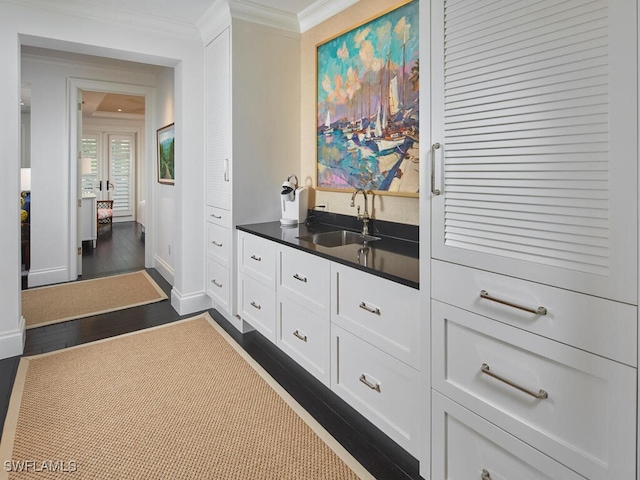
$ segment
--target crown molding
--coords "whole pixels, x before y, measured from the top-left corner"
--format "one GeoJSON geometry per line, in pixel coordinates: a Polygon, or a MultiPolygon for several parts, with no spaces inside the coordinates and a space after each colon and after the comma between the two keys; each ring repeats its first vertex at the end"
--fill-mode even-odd
{"type": "Polygon", "coordinates": [[[318,0],[298,14],[299,26],[300,33],[303,33],[337,14],[358,2],[360,0],[318,0]]]}
{"type": "Polygon", "coordinates": [[[299,35],[299,24],[298,17],[294,14],[270,7],[258,4],[248,0],[214,0],[212,5],[196,24],[205,44],[207,44],[215,38],[223,28],[230,24],[232,20],[241,20],[294,33],[299,35]]]}
{"type": "Polygon", "coordinates": [[[194,25],[184,22],[164,18],[152,15],[141,15],[99,4],[82,0],[66,0],[62,1],[40,0],[1,0],[5,3],[8,3],[23,7],[46,11],[57,14],[104,22],[109,22],[129,26],[133,26],[140,29],[156,32],[160,31],[175,36],[191,38],[198,37],[198,31],[194,25]]]}
{"type": "Polygon", "coordinates": [[[239,19],[295,33],[299,33],[299,23],[297,15],[274,8],[257,4],[248,0],[229,0],[231,14],[234,19],[239,19]]]}
{"type": "Polygon", "coordinates": [[[205,45],[209,43],[221,32],[223,28],[229,25],[231,20],[231,14],[227,0],[214,0],[212,4],[201,18],[196,22],[196,26],[202,38],[205,45]]]}

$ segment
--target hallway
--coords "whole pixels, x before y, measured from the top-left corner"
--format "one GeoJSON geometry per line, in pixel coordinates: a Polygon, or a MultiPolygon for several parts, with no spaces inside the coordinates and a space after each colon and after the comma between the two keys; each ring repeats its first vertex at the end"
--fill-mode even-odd
{"type": "Polygon", "coordinates": [[[96,248],[93,248],[90,241],[83,242],[82,249],[82,275],[78,280],[84,280],[117,273],[123,273],[127,271],[138,270],[144,268],[145,252],[145,237],[142,226],[136,222],[122,222],[99,227],[96,248]]]}
{"type": "MultiPolygon", "coordinates": [[[[255,331],[242,335],[216,311],[210,308],[209,313],[278,383],[361,463],[379,479],[416,480],[420,478],[417,460],[411,456],[269,341],[255,331]]],[[[136,331],[192,317],[196,314],[181,316],[173,309],[168,299],[156,303],[27,330],[24,356],[41,354],[136,331]]],[[[113,231],[108,227],[101,228],[95,250],[86,241],[83,245],[83,269],[85,273],[79,280],[115,274],[144,268],[144,235],[139,224],[131,222],[113,224],[113,231]]],[[[0,428],[4,422],[20,356],[0,360],[0,428]]],[[[167,295],[171,296],[171,285],[154,269],[146,270],[167,295]]]]}

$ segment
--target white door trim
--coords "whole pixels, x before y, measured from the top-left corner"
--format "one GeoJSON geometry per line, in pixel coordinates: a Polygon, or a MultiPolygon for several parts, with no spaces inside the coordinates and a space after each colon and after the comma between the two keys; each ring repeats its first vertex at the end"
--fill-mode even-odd
{"type": "Polygon", "coordinates": [[[77,220],[77,207],[78,197],[76,185],[78,181],[77,154],[79,147],[76,133],[79,127],[76,114],[79,90],[83,90],[141,96],[145,96],[145,158],[140,160],[145,162],[145,195],[137,200],[145,200],[146,217],[145,222],[145,267],[153,267],[153,254],[155,250],[154,237],[153,212],[155,192],[154,188],[155,131],[156,127],[155,122],[155,88],[121,83],[82,79],[69,77],[67,81],[68,99],[69,137],[70,144],[69,153],[70,178],[69,185],[69,240],[69,282],[78,278],[77,263],[77,248],[75,241],[78,227],[77,220]]]}

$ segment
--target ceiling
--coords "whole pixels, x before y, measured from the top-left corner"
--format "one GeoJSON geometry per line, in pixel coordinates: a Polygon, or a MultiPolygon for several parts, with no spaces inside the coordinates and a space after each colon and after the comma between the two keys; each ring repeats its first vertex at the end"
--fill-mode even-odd
{"type": "MultiPolygon", "coordinates": [[[[215,0],[182,0],[178,1],[172,0],[109,0],[108,4],[110,9],[131,13],[138,15],[153,16],[169,20],[182,22],[195,25],[213,4],[215,0]]],[[[326,0],[229,0],[234,3],[241,3],[248,6],[252,5],[296,15],[296,16],[315,3],[326,3],[326,0]]],[[[85,4],[90,5],[105,6],[105,0],[80,0],[85,4]]]]}
{"type": "Polygon", "coordinates": [[[122,114],[135,115],[140,116],[145,114],[145,98],[142,96],[136,96],[99,92],[83,91],[82,96],[82,108],[83,116],[101,117],[116,116],[122,117],[122,114]]]}

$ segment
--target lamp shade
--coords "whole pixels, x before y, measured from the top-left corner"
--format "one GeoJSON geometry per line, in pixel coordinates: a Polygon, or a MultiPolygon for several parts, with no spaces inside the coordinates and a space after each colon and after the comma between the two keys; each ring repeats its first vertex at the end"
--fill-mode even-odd
{"type": "Polygon", "coordinates": [[[31,168],[21,168],[21,190],[24,191],[30,191],[31,189],[31,168]]]}
{"type": "Polygon", "coordinates": [[[81,159],[81,171],[82,175],[90,175],[92,172],[92,167],[91,165],[92,159],[87,157],[85,157],[81,159]]]}

